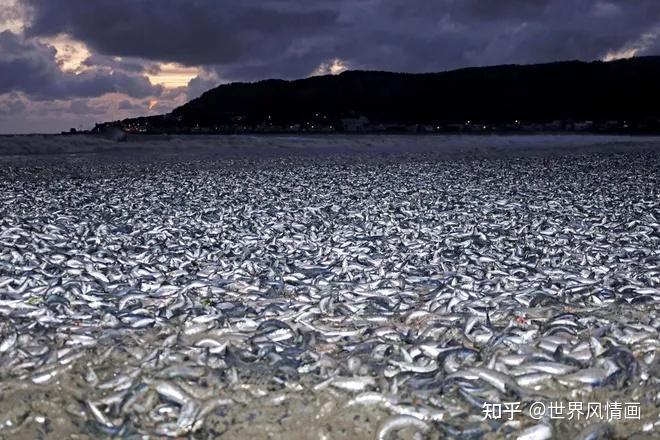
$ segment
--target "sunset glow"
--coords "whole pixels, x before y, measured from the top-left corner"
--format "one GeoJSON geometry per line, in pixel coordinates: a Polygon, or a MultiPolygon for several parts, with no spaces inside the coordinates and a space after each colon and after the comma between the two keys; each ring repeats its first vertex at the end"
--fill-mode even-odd
{"type": "Polygon", "coordinates": [[[655,30],[642,34],[638,40],[618,50],[610,51],[603,57],[603,61],[611,61],[619,59],[624,59],[631,58],[647,50],[654,45],[660,35],[660,31],[656,28],[655,30]]]}
{"type": "Polygon", "coordinates": [[[311,75],[315,75],[313,76],[330,74],[335,75],[341,73],[349,69],[348,64],[344,61],[338,58],[336,58],[330,61],[320,64],[311,75]]]}
{"type": "Polygon", "coordinates": [[[187,87],[189,81],[198,75],[201,69],[194,67],[188,67],[175,63],[163,63],[158,65],[158,71],[153,73],[148,73],[147,76],[152,84],[157,85],[161,85],[167,88],[187,87]]]}
{"type": "Polygon", "coordinates": [[[59,34],[54,37],[41,38],[40,41],[55,48],[57,52],[55,58],[60,67],[64,71],[69,71],[78,73],[87,69],[88,67],[84,65],[84,61],[88,59],[91,53],[84,43],[74,40],[65,34],[59,34]]]}

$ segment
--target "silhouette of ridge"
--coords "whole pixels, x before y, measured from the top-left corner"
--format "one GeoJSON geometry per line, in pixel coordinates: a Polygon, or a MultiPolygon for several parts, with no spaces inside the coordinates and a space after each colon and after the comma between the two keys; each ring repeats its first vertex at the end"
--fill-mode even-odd
{"type": "Polygon", "coordinates": [[[619,127],[652,127],[660,117],[660,57],[638,57],[629,59],[606,62],[570,61],[530,65],[507,65],[467,68],[437,73],[398,73],[378,71],[347,71],[337,75],[318,76],[295,80],[270,79],[251,83],[234,83],[221,85],[164,115],[132,119],[121,121],[124,128],[147,127],[147,131],[173,132],[208,127],[212,131],[253,130],[274,127],[273,131],[280,129],[323,127],[339,130],[346,129],[345,119],[363,117],[372,129],[378,124],[429,124],[433,126],[476,123],[515,128],[514,121],[538,122],[561,121],[563,128],[575,121],[616,121],[619,127]]]}

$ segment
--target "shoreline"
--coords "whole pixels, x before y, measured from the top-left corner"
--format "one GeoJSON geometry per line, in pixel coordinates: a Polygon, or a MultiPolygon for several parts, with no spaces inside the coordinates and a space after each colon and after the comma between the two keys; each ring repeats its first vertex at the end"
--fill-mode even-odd
{"type": "Polygon", "coordinates": [[[660,136],[648,136],[573,134],[462,135],[384,134],[375,135],[357,134],[344,135],[336,134],[281,135],[269,134],[205,135],[129,135],[125,141],[118,141],[90,135],[74,135],[48,134],[0,136],[0,158],[6,161],[13,158],[60,157],[75,155],[111,157],[123,160],[139,158],[155,159],[165,157],[176,157],[188,160],[201,160],[301,156],[340,156],[389,155],[402,156],[416,154],[455,158],[464,157],[486,157],[490,158],[535,155],[558,155],[600,152],[655,151],[660,145],[660,136]]]}

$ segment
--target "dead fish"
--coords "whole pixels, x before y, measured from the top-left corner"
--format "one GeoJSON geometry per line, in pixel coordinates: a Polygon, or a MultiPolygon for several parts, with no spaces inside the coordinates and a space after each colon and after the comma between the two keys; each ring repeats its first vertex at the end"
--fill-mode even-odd
{"type": "Polygon", "coordinates": [[[401,429],[412,428],[419,432],[426,432],[431,429],[429,424],[415,417],[403,415],[405,416],[396,416],[386,420],[379,429],[377,436],[378,440],[385,440],[389,438],[392,433],[401,430],[401,429]]]}
{"type": "Polygon", "coordinates": [[[523,430],[516,438],[518,440],[544,440],[552,438],[552,434],[553,434],[551,426],[543,423],[529,427],[523,430]]]}
{"type": "Polygon", "coordinates": [[[361,391],[369,387],[373,387],[376,383],[374,377],[353,377],[349,378],[345,377],[336,377],[331,380],[330,385],[336,388],[354,392],[361,391]]]}
{"type": "MultiPolygon", "coordinates": [[[[654,243],[660,229],[656,194],[660,154],[654,152],[544,158],[528,157],[455,160],[438,151],[381,157],[358,149],[353,155],[271,157],[245,158],[183,162],[165,149],[147,163],[115,162],[111,153],[98,162],[80,157],[10,166],[0,159],[0,356],[1,393],[61,387],[62,393],[49,394],[52,406],[89,423],[84,427],[97,436],[213,436],[209,419],[223,416],[230,406],[281,405],[301,394],[340,404],[350,414],[360,406],[373,406],[395,417],[381,427],[383,437],[405,428],[420,435],[433,429],[448,437],[480,436],[503,428],[501,423],[474,424],[486,402],[583,399],[593,387],[606,386],[646,407],[658,401],[650,382],[656,370],[660,323],[654,311],[660,296],[660,261],[654,243]]],[[[507,436],[544,439],[553,433],[545,421],[539,425],[508,424],[507,436]]],[[[16,438],[27,436],[18,416],[10,416],[16,438]]],[[[173,137],[166,145],[194,142],[173,137]]],[[[599,435],[606,435],[608,428],[590,427],[599,435]]],[[[581,433],[569,427],[564,434],[575,437],[581,433]]],[[[228,149],[220,145],[211,155],[228,149]]]]}

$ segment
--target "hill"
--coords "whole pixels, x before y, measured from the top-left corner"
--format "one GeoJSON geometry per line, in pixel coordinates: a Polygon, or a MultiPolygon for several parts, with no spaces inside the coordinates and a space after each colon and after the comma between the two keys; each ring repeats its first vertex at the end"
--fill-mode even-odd
{"type": "Polygon", "coordinates": [[[122,126],[129,131],[339,131],[385,130],[414,126],[446,131],[469,129],[521,129],[532,127],[564,129],[603,127],[619,131],[656,129],[660,115],[660,57],[641,57],[608,62],[587,62],[573,61],[531,65],[507,65],[461,69],[447,72],[414,74],[373,71],[349,71],[336,75],[321,76],[289,81],[272,79],[251,83],[236,83],[221,85],[165,115],[121,121],[122,126]]]}

